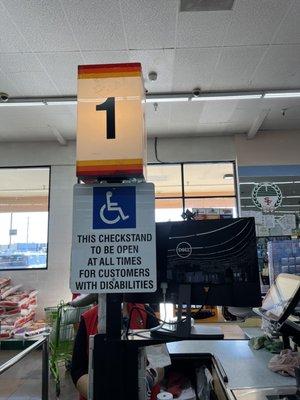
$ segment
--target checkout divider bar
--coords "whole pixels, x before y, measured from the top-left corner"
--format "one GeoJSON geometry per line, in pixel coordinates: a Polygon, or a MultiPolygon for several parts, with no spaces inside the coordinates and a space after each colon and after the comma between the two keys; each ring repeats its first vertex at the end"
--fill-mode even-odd
{"type": "Polygon", "coordinates": [[[48,337],[43,337],[35,342],[30,346],[15,356],[10,359],[5,363],[0,366],[0,376],[6,371],[22,360],[24,358],[38,348],[42,346],[42,400],[48,400],[49,378],[49,354],[48,341],[48,337]]]}

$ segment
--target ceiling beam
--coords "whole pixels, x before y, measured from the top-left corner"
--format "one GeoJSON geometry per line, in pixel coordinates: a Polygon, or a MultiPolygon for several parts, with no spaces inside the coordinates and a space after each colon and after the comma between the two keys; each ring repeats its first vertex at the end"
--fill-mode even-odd
{"type": "Polygon", "coordinates": [[[48,126],[50,129],[52,133],[55,137],[59,143],[60,145],[65,146],[67,145],[67,141],[65,139],[61,134],[56,127],[49,125],[48,126]]]}
{"type": "Polygon", "coordinates": [[[247,139],[253,139],[256,135],[257,133],[270,111],[270,107],[269,109],[262,109],[254,121],[247,134],[247,139]]]}

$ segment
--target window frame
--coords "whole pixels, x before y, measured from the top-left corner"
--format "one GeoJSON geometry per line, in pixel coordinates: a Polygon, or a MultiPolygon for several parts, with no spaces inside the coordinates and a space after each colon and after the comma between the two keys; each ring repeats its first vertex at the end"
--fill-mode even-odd
{"type": "Polygon", "coordinates": [[[50,187],[51,189],[51,176],[52,170],[51,165],[28,165],[24,166],[1,166],[0,168],[1,170],[6,169],[40,169],[44,168],[49,170],[48,193],[48,207],[47,211],[48,213],[47,234],[47,241],[46,266],[43,268],[9,268],[1,269],[1,267],[0,266],[0,271],[3,275],[6,271],[12,271],[16,272],[21,271],[27,271],[31,272],[36,271],[47,271],[48,269],[49,251],[49,243],[50,245],[49,238],[50,216],[50,210],[51,192],[50,187]]]}
{"type": "Polygon", "coordinates": [[[198,161],[176,162],[153,162],[147,163],[147,166],[160,165],[160,166],[167,165],[165,166],[172,165],[180,165],[181,187],[181,196],[155,196],[155,200],[158,199],[164,200],[173,199],[181,199],[182,205],[182,210],[183,214],[186,210],[185,205],[187,199],[194,199],[227,198],[231,198],[235,199],[235,204],[237,215],[238,216],[240,215],[238,195],[239,196],[237,177],[237,168],[236,161],[232,160],[226,161],[198,161]],[[198,196],[185,195],[184,186],[184,166],[191,164],[232,164],[233,170],[233,183],[235,195],[228,195],[222,196],[218,195],[214,196],[202,196],[196,195],[198,196]]]}

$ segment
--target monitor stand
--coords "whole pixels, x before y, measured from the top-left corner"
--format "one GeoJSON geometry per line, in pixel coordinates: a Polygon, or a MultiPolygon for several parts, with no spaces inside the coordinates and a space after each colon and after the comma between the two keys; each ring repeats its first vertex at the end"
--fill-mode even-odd
{"type": "Polygon", "coordinates": [[[191,285],[187,284],[180,284],[179,287],[178,312],[177,315],[177,325],[172,325],[164,324],[168,327],[165,329],[161,328],[161,329],[151,332],[151,335],[153,338],[170,340],[217,340],[224,339],[224,336],[220,328],[216,327],[210,327],[209,324],[203,324],[195,326],[191,326],[191,285]],[[183,321],[182,316],[183,308],[183,304],[186,304],[186,317],[183,321]],[[175,326],[174,330],[171,330],[170,326],[175,326]]]}

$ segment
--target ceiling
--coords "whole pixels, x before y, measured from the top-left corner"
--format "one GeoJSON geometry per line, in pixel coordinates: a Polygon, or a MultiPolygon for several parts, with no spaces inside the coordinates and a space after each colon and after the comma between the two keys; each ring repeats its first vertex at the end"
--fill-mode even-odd
{"type": "MultiPolygon", "coordinates": [[[[8,93],[11,97],[76,95],[77,66],[83,64],[94,64],[128,62],[142,62],[145,86],[149,93],[174,92],[189,92],[198,86],[204,91],[229,91],[267,89],[291,89],[300,87],[300,0],[235,0],[231,11],[179,12],[180,0],[0,0],[1,35],[0,40],[0,91],[8,93]],[[148,79],[149,71],[157,71],[158,79],[152,82],[148,79]]],[[[147,104],[145,112],[148,135],[154,137],[193,135],[229,135],[248,132],[264,109],[266,117],[260,126],[260,130],[294,130],[300,127],[300,99],[260,99],[256,100],[190,102],[173,104],[167,103],[159,104],[156,112],[152,104],[147,104]]],[[[76,135],[76,106],[42,106],[38,107],[0,107],[0,141],[55,140],[58,132],[65,140],[74,140],[76,135]]]]}

